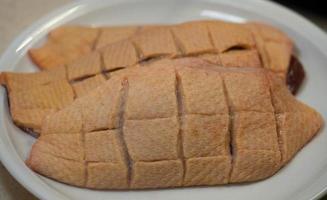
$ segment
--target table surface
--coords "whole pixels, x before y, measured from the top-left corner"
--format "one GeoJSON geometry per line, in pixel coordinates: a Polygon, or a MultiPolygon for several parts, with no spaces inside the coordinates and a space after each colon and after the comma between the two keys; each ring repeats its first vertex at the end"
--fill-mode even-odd
{"type": "MultiPolygon", "coordinates": [[[[28,26],[34,21],[46,14],[50,11],[70,1],[71,0],[30,0],[26,1],[18,0],[0,0],[0,55],[9,44],[22,30],[28,26]]],[[[35,200],[38,198],[35,197],[19,184],[7,171],[0,162],[0,200],[35,200]]],[[[313,13],[306,12],[297,8],[296,7],[296,11],[308,18],[327,32],[327,17],[318,16],[313,13]]],[[[322,199],[327,200],[327,196],[322,199]]]]}

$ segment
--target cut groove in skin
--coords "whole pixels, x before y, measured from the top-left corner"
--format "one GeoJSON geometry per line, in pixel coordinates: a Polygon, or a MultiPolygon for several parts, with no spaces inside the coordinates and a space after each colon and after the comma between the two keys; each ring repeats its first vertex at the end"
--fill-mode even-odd
{"type": "Polygon", "coordinates": [[[141,47],[137,45],[135,41],[131,40],[130,41],[134,48],[136,52],[137,58],[138,56],[139,61],[142,61],[146,59],[145,57],[144,59],[144,53],[142,51],[141,47]]]}
{"type": "Polygon", "coordinates": [[[73,99],[76,99],[78,95],[77,94],[73,87],[72,88],[72,84],[70,84],[70,86],[72,89],[73,95],[73,99]]]}
{"type": "MultiPolygon", "coordinates": [[[[76,80],[72,81],[69,81],[68,74],[68,69],[67,65],[64,65],[64,71],[65,77],[64,77],[65,79],[69,84],[72,90],[73,94],[73,99],[76,99],[77,97],[77,95],[75,91],[72,86],[72,83],[76,80]]],[[[47,85],[52,83],[50,82],[46,84],[43,85],[47,85]]]]}
{"type": "MultiPolygon", "coordinates": [[[[210,30],[209,29],[209,28],[207,24],[206,28],[208,31],[208,35],[210,43],[213,47],[215,47],[212,34],[210,30]]],[[[221,59],[220,55],[216,49],[216,52],[215,52],[219,63],[220,65],[221,63],[221,59]]],[[[212,63],[214,64],[218,64],[218,63],[212,63]]]]}
{"type": "Polygon", "coordinates": [[[182,85],[181,78],[177,70],[175,70],[176,78],[176,96],[178,112],[178,121],[179,127],[178,140],[177,144],[178,146],[177,151],[178,149],[178,155],[182,162],[183,171],[182,180],[182,184],[184,184],[184,182],[186,171],[186,167],[184,154],[183,143],[183,130],[184,122],[183,124],[184,113],[183,102],[182,85]]]}
{"type": "Polygon", "coordinates": [[[212,35],[210,30],[209,29],[208,25],[204,26],[206,27],[208,34],[209,41],[212,47],[213,46],[214,48],[214,43],[212,35]]]}
{"type": "Polygon", "coordinates": [[[146,66],[152,63],[161,59],[169,58],[168,57],[163,55],[163,56],[152,57],[151,59],[151,57],[143,60],[139,62],[139,65],[142,66],[146,66]]]}
{"type": "MultiPolygon", "coordinates": [[[[85,134],[86,134],[85,131],[82,131],[81,136],[82,143],[83,149],[83,160],[85,168],[84,175],[84,183],[83,183],[85,187],[87,186],[88,182],[88,161],[86,161],[86,151],[85,134]]],[[[85,118],[85,116],[84,118],[83,113],[82,111],[81,115],[83,122],[85,118]]],[[[84,123],[82,123],[81,131],[82,130],[84,130],[84,123]]],[[[75,94],[76,97],[76,93],[75,90],[73,90],[75,94]]]]}
{"type": "Polygon", "coordinates": [[[107,73],[106,72],[104,58],[104,54],[102,53],[100,53],[100,64],[101,72],[100,73],[108,80],[110,77],[111,76],[107,73]]]}
{"type": "Polygon", "coordinates": [[[169,30],[172,36],[174,44],[176,48],[179,53],[177,54],[182,55],[186,54],[185,53],[185,49],[182,44],[181,41],[180,42],[174,33],[170,28],[169,30]]]}
{"type": "Polygon", "coordinates": [[[127,166],[127,181],[128,187],[130,187],[132,174],[132,170],[133,162],[129,154],[128,148],[126,144],[124,133],[124,125],[125,119],[124,114],[125,116],[125,106],[127,101],[129,86],[128,80],[127,79],[123,79],[121,83],[123,87],[121,92],[119,110],[120,110],[119,117],[118,128],[119,126],[119,132],[118,134],[122,148],[124,154],[125,162],[127,166]]]}
{"type": "Polygon", "coordinates": [[[251,48],[251,47],[244,45],[238,44],[240,45],[237,45],[230,47],[222,52],[223,53],[225,53],[231,51],[246,50],[251,48]]]}
{"type": "Polygon", "coordinates": [[[85,177],[84,184],[83,184],[85,188],[87,186],[88,178],[88,162],[86,160],[86,155],[85,140],[85,133],[84,131],[81,135],[81,137],[83,148],[83,160],[85,167],[85,175],[84,175],[85,177]]]}
{"type": "Polygon", "coordinates": [[[102,36],[103,30],[100,28],[97,33],[97,35],[92,45],[91,46],[92,50],[96,50],[96,48],[98,44],[101,34],[102,36]]]}
{"type": "Polygon", "coordinates": [[[93,74],[95,75],[82,76],[84,77],[77,78],[69,81],[70,84],[73,84],[78,82],[83,81],[90,78],[94,77],[98,74],[93,74]]]}
{"type": "MultiPolygon", "coordinates": [[[[265,67],[265,64],[263,59],[263,55],[260,53],[258,53],[258,56],[260,63],[262,67],[265,67]]],[[[259,50],[258,44],[259,45],[257,41],[255,39],[256,43],[255,44],[257,49],[259,50]]],[[[253,33],[252,34],[253,36],[253,33]]]]}
{"type": "Polygon", "coordinates": [[[95,128],[97,129],[93,129],[91,132],[105,131],[113,130],[117,130],[116,129],[102,128],[95,128]]]}
{"type": "Polygon", "coordinates": [[[231,101],[229,98],[228,92],[226,86],[224,79],[222,75],[222,80],[223,88],[225,99],[227,105],[228,111],[229,120],[228,125],[229,142],[229,146],[231,161],[231,166],[228,179],[228,182],[231,182],[231,175],[232,177],[234,163],[235,157],[236,156],[234,150],[234,140],[232,132],[233,132],[234,118],[234,111],[232,110],[231,101]]]}
{"type": "Polygon", "coordinates": [[[68,76],[69,78],[68,72],[68,68],[66,63],[63,67],[64,69],[64,79],[68,81],[69,80],[68,76]]]}
{"type": "Polygon", "coordinates": [[[266,76],[267,81],[268,79],[269,84],[269,88],[270,98],[273,109],[275,119],[276,129],[277,137],[278,149],[280,153],[280,163],[282,163],[284,158],[282,148],[282,141],[280,133],[280,129],[277,119],[278,121],[277,117],[277,113],[275,109],[275,105],[273,100],[272,93],[271,85],[268,77],[266,76]]]}
{"type": "Polygon", "coordinates": [[[142,61],[141,58],[142,60],[143,55],[141,50],[132,39],[131,42],[131,43],[134,48],[135,49],[137,58],[142,61]]]}
{"type": "Polygon", "coordinates": [[[119,68],[108,70],[106,70],[102,73],[109,73],[110,75],[110,72],[115,72],[120,70],[124,68],[125,67],[119,67],[119,68]]]}

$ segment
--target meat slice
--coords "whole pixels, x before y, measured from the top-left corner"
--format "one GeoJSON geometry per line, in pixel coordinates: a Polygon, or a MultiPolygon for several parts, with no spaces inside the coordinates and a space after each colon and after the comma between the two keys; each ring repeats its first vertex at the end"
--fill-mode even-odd
{"type": "Polygon", "coordinates": [[[223,64],[223,66],[242,67],[264,67],[271,70],[285,78],[293,49],[292,41],[284,33],[277,29],[268,25],[259,23],[252,22],[241,24],[219,21],[193,21],[175,25],[158,25],[132,26],[91,28],[76,26],[67,26],[58,28],[52,31],[49,35],[49,40],[40,48],[31,49],[30,54],[32,59],[41,68],[53,68],[69,64],[88,54],[92,51],[101,52],[108,47],[105,57],[107,63],[106,70],[110,70],[119,68],[123,68],[148,59],[164,57],[193,56],[202,57],[215,64],[223,64]],[[124,56],[129,59],[122,59],[123,52],[128,52],[124,56]],[[137,51],[136,56],[132,46],[135,45],[137,51]],[[222,63],[218,57],[221,53],[222,63]]]}
{"type": "MultiPolygon", "coordinates": [[[[0,82],[6,86],[9,93],[16,93],[23,89],[26,93],[33,92],[36,87],[47,85],[53,85],[58,81],[68,82],[75,93],[72,98],[76,99],[87,94],[113,75],[129,73],[135,69],[146,67],[163,60],[174,60],[180,57],[198,57],[209,63],[226,67],[241,67],[265,68],[277,74],[285,80],[288,70],[288,65],[292,51],[292,43],[285,34],[271,27],[265,25],[254,23],[239,24],[217,21],[196,21],[173,25],[148,25],[140,27],[133,26],[92,28],[80,27],[70,27],[59,28],[50,33],[50,38],[44,46],[38,49],[33,49],[29,52],[37,63],[49,63],[53,69],[29,74],[6,72],[1,75],[0,82]],[[100,46],[101,40],[107,44],[97,49],[92,49],[97,40],[100,46]],[[80,31],[80,35],[75,36],[80,31]]],[[[57,110],[57,107],[47,107],[46,109],[39,105],[39,101],[34,98],[34,104],[30,102],[31,106],[23,111],[32,112],[20,117],[24,112],[15,110],[11,106],[11,113],[16,112],[14,121],[24,128],[37,132],[41,124],[41,116],[46,116],[46,110],[57,110]],[[31,121],[25,116],[31,116],[34,113],[42,113],[31,121]]],[[[51,95],[50,90],[37,96],[51,95]]],[[[66,96],[65,92],[61,91],[57,96],[66,96]]],[[[13,94],[9,94],[9,100],[11,104],[13,94]]]]}
{"type": "Polygon", "coordinates": [[[281,79],[267,70],[255,68],[226,68],[213,65],[196,65],[204,61],[190,58],[180,60],[155,62],[147,67],[141,67],[133,72],[114,76],[91,93],[75,100],[72,104],[57,112],[49,115],[42,123],[41,136],[33,146],[27,163],[30,168],[39,173],[56,180],[77,186],[98,189],[132,189],[159,188],[236,183],[255,181],[270,177],[294,157],[297,152],[317,133],[323,122],[321,117],[314,109],[294,99],[281,79]]]}

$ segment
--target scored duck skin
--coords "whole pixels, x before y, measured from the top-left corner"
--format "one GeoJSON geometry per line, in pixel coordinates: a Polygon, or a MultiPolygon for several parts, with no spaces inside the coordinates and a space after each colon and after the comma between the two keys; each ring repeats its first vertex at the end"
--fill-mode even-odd
{"type": "Polygon", "coordinates": [[[38,48],[30,49],[29,54],[32,59],[37,66],[41,69],[50,69],[62,66],[71,62],[79,58],[92,52],[93,50],[98,49],[106,45],[125,39],[134,34],[140,29],[136,26],[107,27],[101,27],[97,28],[80,26],[76,25],[77,26],[67,26],[59,27],[51,31],[48,35],[48,39],[45,44],[38,48]]]}
{"type": "MultiPolygon", "coordinates": [[[[79,58],[86,55],[92,51],[100,51],[110,45],[123,40],[129,40],[131,51],[141,54],[140,58],[135,58],[126,63],[114,63],[113,68],[117,68],[125,67],[141,60],[157,56],[174,56],[179,55],[183,56],[198,55],[218,64],[229,66],[241,65],[242,66],[251,64],[254,67],[260,64],[258,60],[259,55],[263,61],[262,65],[267,68],[279,73],[281,76],[285,76],[292,51],[293,45],[290,39],[283,33],[277,29],[267,25],[258,23],[252,23],[238,24],[219,21],[195,21],[176,25],[156,25],[134,26],[109,27],[95,28],[76,26],[65,26],[57,28],[49,33],[49,40],[42,46],[29,51],[32,60],[42,69],[48,69],[67,65],[79,58]],[[255,50],[260,51],[236,51],[228,52],[232,50],[255,50]],[[241,61],[234,59],[233,58],[238,57],[241,61]]],[[[111,49],[123,49],[114,45],[111,49]]]]}
{"type": "Polygon", "coordinates": [[[120,73],[84,97],[75,100],[72,104],[61,110],[48,116],[42,124],[41,135],[33,146],[26,164],[34,171],[59,181],[76,186],[97,189],[130,189],[159,188],[236,183],[261,180],[273,175],[293,157],[318,131],[322,124],[322,118],[316,111],[295,99],[288,90],[282,80],[266,70],[255,68],[224,68],[205,64],[200,60],[188,58],[176,60],[172,62],[159,62],[147,68],[131,69],[130,73],[120,73]]]}
{"type": "MultiPolygon", "coordinates": [[[[247,66],[268,68],[278,74],[285,74],[288,68],[287,64],[292,47],[291,41],[282,33],[275,29],[265,25],[252,23],[244,24],[236,24],[217,21],[200,21],[171,26],[145,26],[139,33],[124,40],[119,36],[129,35],[137,29],[132,27],[124,28],[108,28],[100,34],[97,44],[99,50],[90,53],[69,64],[59,66],[52,69],[34,73],[20,73],[6,72],[1,75],[2,82],[7,88],[12,118],[17,125],[23,128],[39,133],[42,121],[46,115],[61,109],[70,104],[73,100],[86,94],[93,89],[102,84],[114,74],[119,72],[121,68],[128,68],[138,66],[138,62],[149,58],[164,59],[161,57],[175,57],[188,56],[199,57],[209,62],[228,67],[242,67],[247,66]],[[273,59],[262,59],[268,63],[261,63],[259,58],[264,54],[268,54],[264,57],[273,59]],[[269,51],[268,46],[277,47],[274,51],[269,51]],[[279,46],[286,51],[277,50],[279,46]],[[284,72],[280,71],[283,67],[284,72]]],[[[84,30],[80,37],[72,39],[77,30],[72,27],[65,27],[51,32],[50,37],[56,41],[78,41],[75,43],[94,43],[95,34],[89,29],[84,30]]],[[[143,61],[140,65],[148,65],[143,61]]],[[[52,57],[44,55],[47,59],[52,57]]]]}

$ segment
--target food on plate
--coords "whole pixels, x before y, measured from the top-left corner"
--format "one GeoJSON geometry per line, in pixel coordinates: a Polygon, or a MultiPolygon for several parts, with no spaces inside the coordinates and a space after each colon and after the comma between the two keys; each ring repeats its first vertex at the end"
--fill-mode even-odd
{"type": "MultiPolygon", "coordinates": [[[[277,29],[267,25],[258,23],[251,23],[239,24],[220,21],[193,21],[175,25],[156,25],[109,27],[96,28],[77,26],[65,26],[57,28],[49,33],[49,39],[42,47],[31,49],[29,53],[33,61],[42,69],[47,69],[66,65],[76,60],[79,56],[86,55],[90,50],[99,51],[109,45],[124,40],[128,40],[126,48],[131,49],[130,51],[137,55],[129,62],[128,61],[116,63],[110,68],[119,68],[134,64],[145,59],[161,56],[198,56],[203,57],[217,64],[221,64],[225,66],[247,66],[256,67],[261,66],[272,70],[284,77],[286,75],[293,47],[292,41],[283,33],[277,29]],[[258,60],[260,56],[262,63],[258,60]]],[[[119,45],[115,45],[109,49],[109,55],[114,56],[113,51],[123,49],[119,45]]]]}
{"type": "Polygon", "coordinates": [[[289,91],[283,80],[267,69],[251,68],[219,67],[197,58],[156,61],[146,68],[141,66],[119,71],[103,84],[59,111],[48,115],[41,125],[41,135],[33,146],[26,164],[34,171],[61,182],[81,187],[99,189],[134,189],[180,187],[204,185],[214,185],[255,181],[270,177],[291,160],[300,149],[317,134],[323,122],[321,116],[313,109],[297,100],[289,91]]]}
{"type": "MultiPolygon", "coordinates": [[[[238,24],[219,21],[196,21],[175,25],[155,25],[138,28],[136,26],[104,28],[99,29],[83,27],[62,27],[51,32],[47,43],[39,49],[35,49],[30,52],[37,65],[42,66],[38,59],[43,57],[50,62],[64,59],[63,63],[55,64],[48,70],[32,73],[23,73],[5,72],[1,74],[0,82],[7,88],[11,114],[14,122],[23,129],[39,134],[42,122],[46,115],[57,111],[69,105],[73,100],[83,96],[97,87],[104,83],[114,75],[139,66],[145,67],[164,59],[174,59],[182,57],[197,57],[213,64],[225,67],[242,67],[265,68],[280,76],[286,83],[286,77],[291,68],[289,66],[293,46],[291,40],[283,33],[278,30],[267,25],[255,23],[238,24]],[[71,48],[61,49],[60,45],[78,44],[92,49],[72,62],[66,62],[65,55],[53,55],[58,51],[51,48],[52,42],[57,42],[59,54],[80,54],[71,48]]],[[[302,81],[297,81],[298,85],[302,81]]]]}
{"type": "Polygon", "coordinates": [[[71,62],[101,47],[105,44],[110,44],[129,37],[137,30],[137,27],[108,27],[98,28],[79,26],[65,26],[54,29],[48,35],[48,40],[42,47],[38,48],[34,48],[29,51],[30,56],[40,69],[50,69],[62,66],[71,62]]]}

